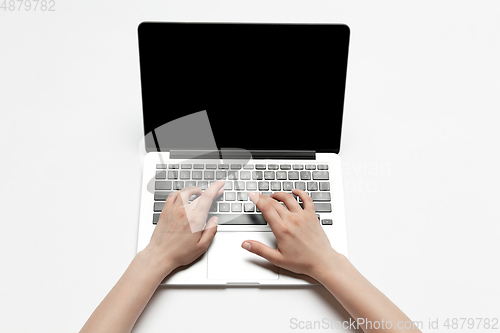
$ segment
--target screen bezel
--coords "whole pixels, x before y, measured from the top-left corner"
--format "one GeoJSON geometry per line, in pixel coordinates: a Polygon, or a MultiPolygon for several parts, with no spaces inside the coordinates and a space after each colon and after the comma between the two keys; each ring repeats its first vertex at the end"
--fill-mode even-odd
{"type": "MultiPolygon", "coordinates": [[[[335,27],[335,33],[343,34],[343,38],[347,40],[345,47],[345,57],[346,61],[343,81],[344,83],[343,87],[344,89],[342,96],[342,109],[335,113],[334,121],[339,124],[331,134],[337,144],[335,144],[330,148],[320,148],[296,149],[299,150],[313,150],[317,152],[339,153],[340,149],[342,126],[343,116],[343,112],[345,101],[345,86],[347,74],[348,53],[350,38],[350,30],[348,26],[344,24],[318,23],[252,23],[210,22],[141,22],[138,27],[139,49],[139,55],[141,68],[143,68],[143,61],[147,61],[148,56],[144,53],[146,48],[141,48],[141,44],[146,43],[154,43],[159,37],[158,32],[163,31],[166,25],[198,24],[199,25],[262,25],[305,25],[328,26],[329,30],[335,27]]],[[[142,94],[143,118],[143,128],[145,137],[146,151],[170,151],[167,149],[158,147],[154,139],[154,135],[146,133],[146,119],[154,116],[154,110],[146,110],[144,98],[144,94],[142,94]]],[[[141,83],[148,79],[141,69],[141,83]]],[[[249,147],[248,150],[266,150],[262,147],[249,147]]],[[[218,147],[221,149],[230,147],[218,147]]],[[[143,84],[141,84],[141,89],[143,88],[143,84]]]]}

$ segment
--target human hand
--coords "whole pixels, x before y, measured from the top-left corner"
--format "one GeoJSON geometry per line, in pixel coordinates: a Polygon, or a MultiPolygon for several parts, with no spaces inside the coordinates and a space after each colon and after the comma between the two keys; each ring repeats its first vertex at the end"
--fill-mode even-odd
{"type": "Polygon", "coordinates": [[[148,254],[163,277],[167,275],[174,269],[192,262],[208,249],[217,231],[217,216],[212,217],[205,225],[210,207],[214,199],[223,193],[224,180],[215,182],[203,192],[199,187],[188,187],[176,192],[171,193],[167,198],[149,245],[142,251],[148,254]],[[189,204],[189,198],[194,194],[200,196],[189,204]]]}
{"type": "Polygon", "coordinates": [[[295,189],[291,192],[298,196],[303,202],[303,209],[291,194],[280,192],[273,193],[271,197],[253,192],[249,192],[249,197],[259,209],[270,226],[277,240],[277,250],[254,240],[248,240],[242,243],[243,248],[268,260],[275,265],[300,274],[306,274],[316,279],[324,268],[331,266],[339,255],[332,247],[316,216],[313,202],[310,196],[302,190],[295,189]],[[279,201],[283,202],[286,206],[285,208],[279,201]]]}

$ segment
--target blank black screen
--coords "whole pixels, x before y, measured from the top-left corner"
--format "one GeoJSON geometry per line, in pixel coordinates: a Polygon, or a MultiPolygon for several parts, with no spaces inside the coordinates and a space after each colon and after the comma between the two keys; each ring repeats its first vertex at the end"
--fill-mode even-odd
{"type": "MultiPolygon", "coordinates": [[[[218,148],[241,148],[251,150],[315,150],[321,152],[339,152],[346,77],[349,37],[349,29],[346,25],[323,24],[246,24],[212,23],[164,23],[146,22],[139,25],[139,43],[144,123],[145,134],[170,121],[195,112],[206,110],[218,148]]],[[[160,147],[166,150],[176,147],[160,147]]]]}

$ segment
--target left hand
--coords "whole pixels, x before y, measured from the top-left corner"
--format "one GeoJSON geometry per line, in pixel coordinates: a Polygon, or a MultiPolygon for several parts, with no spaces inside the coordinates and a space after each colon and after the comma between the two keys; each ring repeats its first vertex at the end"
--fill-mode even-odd
{"type": "Polygon", "coordinates": [[[191,263],[208,249],[217,231],[217,217],[213,217],[206,223],[209,209],[214,199],[223,194],[224,179],[214,183],[203,192],[199,187],[188,187],[176,192],[171,193],[167,198],[156,227],[154,231],[150,242],[143,252],[147,254],[158,269],[160,274],[164,277],[177,267],[191,263]],[[189,204],[189,198],[194,194],[200,196],[189,204]]]}

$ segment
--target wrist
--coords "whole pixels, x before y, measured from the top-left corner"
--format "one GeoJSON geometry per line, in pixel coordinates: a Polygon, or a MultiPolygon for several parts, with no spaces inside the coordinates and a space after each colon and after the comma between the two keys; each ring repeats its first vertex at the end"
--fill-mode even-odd
{"type": "Polygon", "coordinates": [[[158,284],[168,275],[176,268],[172,263],[157,259],[158,257],[153,252],[150,248],[146,247],[143,251],[138,252],[134,260],[139,262],[141,267],[144,271],[144,272],[151,280],[158,281],[158,284]]]}
{"type": "Polygon", "coordinates": [[[345,272],[346,268],[350,263],[348,259],[344,255],[339,253],[332,249],[332,251],[326,255],[322,261],[320,262],[313,268],[310,276],[312,277],[322,284],[324,284],[324,281],[328,279],[335,279],[345,272]]]}

